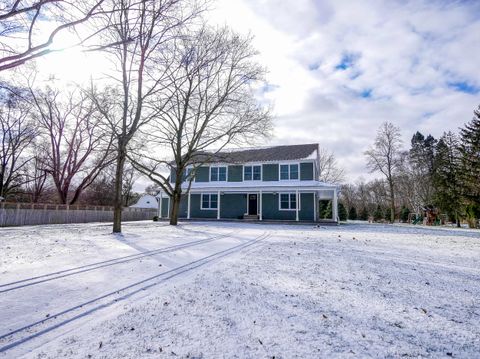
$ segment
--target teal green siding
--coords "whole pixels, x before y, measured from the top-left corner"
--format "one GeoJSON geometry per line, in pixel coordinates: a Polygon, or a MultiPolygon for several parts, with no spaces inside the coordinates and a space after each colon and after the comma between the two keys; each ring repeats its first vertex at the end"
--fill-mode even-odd
{"type": "Polygon", "coordinates": [[[187,216],[187,212],[188,198],[186,194],[183,194],[181,198],[179,212],[179,218],[186,218],[187,216]]]}
{"type": "Polygon", "coordinates": [[[313,180],[313,173],[314,171],[313,166],[314,168],[313,163],[309,162],[311,163],[301,163],[300,166],[300,179],[303,180],[313,180]]]}
{"type": "Polygon", "coordinates": [[[162,217],[164,218],[169,217],[170,212],[169,203],[169,197],[164,197],[163,196],[161,205],[162,209],[162,217]]]}
{"type": "Polygon", "coordinates": [[[196,172],[195,181],[198,182],[209,182],[209,167],[203,166],[198,168],[197,168],[196,172]]]}
{"type": "Polygon", "coordinates": [[[170,171],[170,183],[175,183],[176,179],[176,173],[174,169],[172,168],[170,171]]]}
{"type": "Polygon", "coordinates": [[[244,214],[247,212],[247,194],[225,194],[220,196],[221,198],[221,205],[220,210],[221,218],[230,219],[242,219],[244,214]]]}
{"type": "Polygon", "coordinates": [[[191,194],[191,202],[190,217],[193,218],[217,218],[217,210],[202,210],[201,207],[201,194],[191,194]]]}
{"type": "MultiPolygon", "coordinates": [[[[172,168],[170,171],[170,183],[175,183],[176,177],[176,170],[172,168]]],[[[184,180],[185,182],[185,172],[184,170],[182,178],[183,177],[182,183],[184,180]]]]}
{"type": "Polygon", "coordinates": [[[231,165],[233,166],[228,166],[228,182],[242,182],[243,178],[243,166],[239,165],[231,165]]]}
{"type": "MultiPolygon", "coordinates": [[[[234,194],[225,194],[220,196],[221,206],[221,219],[242,219],[247,210],[247,194],[234,194]]],[[[263,220],[285,220],[296,221],[295,210],[287,211],[279,210],[278,194],[264,193],[262,203],[263,220]]],[[[313,193],[301,193],[299,217],[299,221],[314,221],[314,197],[313,193]]],[[[217,217],[217,210],[201,210],[201,194],[191,194],[191,206],[190,215],[192,219],[199,218],[209,218],[213,219],[217,217]]],[[[187,195],[183,195],[180,205],[179,218],[187,218],[187,195]]],[[[169,198],[162,198],[162,215],[164,219],[170,215],[169,198]]]]}
{"type": "Polygon", "coordinates": [[[275,220],[295,220],[296,216],[295,211],[284,211],[279,210],[279,203],[278,194],[267,193],[263,194],[262,207],[262,213],[263,219],[268,220],[268,219],[275,220]]]}
{"type": "MultiPolygon", "coordinates": [[[[282,210],[279,210],[279,203],[278,194],[264,193],[262,203],[263,219],[268,220],[287,220],[296,221],[296,214],[295,210],[290,210],[286,211],[282,210]]],[[[299,216],[299,221],[314,221],[314,198],[313,193],[300,193],[301,198],[299,216]]]]}
{"type": "Polygon", "coordinates": [[[278,175],[279,177],[279,169],[278,164],[263,164],[262,173],[263,171],[263,181],[277,181],[279,180],[278,175]]]}
{"type": "Polygon", "coordinates": [[[313,221],[314,219],[314,194],[312,193],[300,193],[301,199],[300,203],[301,207],[299,213],[299,220],[304,221],[313,221]]]}

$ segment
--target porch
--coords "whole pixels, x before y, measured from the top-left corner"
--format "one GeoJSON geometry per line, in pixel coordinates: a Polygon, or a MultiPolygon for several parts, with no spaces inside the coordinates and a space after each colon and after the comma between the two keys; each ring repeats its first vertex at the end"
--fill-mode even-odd
{"type": "MultiPolygon", "coordinates": [[[[303,183],[286,185],[266,186],[238,186],[234,188],[230,187],[206,186],[191,188],[189,192],[182,196],[178,218],[193,219],[238,220],[300,222],[338,222],[338,190],[336,186],[328,185],[319,182],[309,181],[314,183],[303,183]],[[332,200],[332,219],[320,219],[319,200],[332,200]]],[[[163,193],[159,193],[159,207],[158,214],[159,218],[168,218],[171,207],[170,198],[163,193]]]]}

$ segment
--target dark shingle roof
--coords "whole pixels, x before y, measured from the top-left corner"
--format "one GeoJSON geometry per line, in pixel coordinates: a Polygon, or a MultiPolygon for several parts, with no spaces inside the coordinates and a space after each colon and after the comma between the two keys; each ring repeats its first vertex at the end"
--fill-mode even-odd
{"type": "Polygon", "coordinates": [[[226,163],[238,163],[272,161],[283,161],[304,159],[310,156],[314,151],[318,149],[318,144],[304,144],[300,145],[285,145],[260,148],[238,149],[220,152],[214,155],[204,154],[197,154],[194,162],[203,162],[205,161],[211,163],[219,162],[226,163]]]}

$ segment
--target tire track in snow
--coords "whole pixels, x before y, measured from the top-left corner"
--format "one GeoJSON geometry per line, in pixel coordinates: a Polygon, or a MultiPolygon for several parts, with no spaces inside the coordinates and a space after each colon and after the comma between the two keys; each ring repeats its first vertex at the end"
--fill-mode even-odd
{"type": "Polygon", "coordinates": [[[0,288],[11,287],[6,289],[0,289],[0,294],[14,290],[66,277],[106,267],[126,263],[163,253],[171,252],[222,239],[236,232],[231,232],[226,234],[176,245],[138,253],[108,260],[89,264],[77,267],[28,278],[4,284],[0,284],[0,288]]]}
{"type": "Polygon", "coordinates": [[[238,252],[244,249],[252,246],[266,239],[271,235],[267,231],[257,237],[244,243],[222,250],[167,271],[144,279],[108,293],[52,315],[47,318],[34,322],[6,333],[0,335],[0,341],[11,339],[9,343],[0,348],[0,353],[3,353],[20,345],[50,332],[69,323],[126,299],[140,292],[151,288],[180,275],[227,256],[238,252]],[[31,332],[43,324],[55,321],[53,320],[60,320],[59,322],[53,323],[48,327],[32,334],[31,332]],[[76,314],[74,312],[82,309],[96,303],[97,305],[80,313],[76,314]],[[23,333],[27,334],[17,340],[13,337],[23,333]],[[102,303],[106,298],[108,300],[102,303]],[[119,297],[115,297],[118,293],[119,297]]]}

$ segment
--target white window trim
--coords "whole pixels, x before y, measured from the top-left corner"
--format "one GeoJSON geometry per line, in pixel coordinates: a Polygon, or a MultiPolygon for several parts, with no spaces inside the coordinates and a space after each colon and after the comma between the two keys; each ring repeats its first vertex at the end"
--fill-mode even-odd
{"type": "Polygon", "coordinates": [[[220,183],[224,183],[228,182],[228,166],[226,165],[217,165],[213,166],[209,166],[209,182],[220,183]],[[222,167],[226,169],[226,172],[225,181],[219,181],[221,180],[213,181],[212,182],[211,172],[212,168],[222,168],[222,167]]]}
{"type": "Polygon", "coordinates": [[[244,164],[242,167],[242,181],[245,182],[261,182],[263,179],[263,168],[262,164],[244,164]],[[256,166],[260,167],[260,179],[258,180],[254,180],[253,177],[253,167],[256,166]],[[250,180],[246,180],[245,177],[245,167],[252,167],[252,179],[250,180]]]}
{"type": "MultiPolygon", "coordinates": [[[[203,210],[208,210],[217,211],[218,209],[218,201],[220,200],[217,193],[201,193],[200,200],[200,209],[203,210]],[[209,196],[213,195],[217,195],[217,207],[215,208],[207,208],[203,207],[203,197],[204,195],[208,195],[209,196]]],[[[209,204],[211,207],[211,197],[209,197],[209,204]]]]}
{"type": "Polygon", "coordinates": [[[300,179],[300,163],[298,162],[292,162],[288,163],[286,162],[284,163],[279,163],[278,170],[278,175],[279,181],[299,181],[300,179]],[[298,178],[296,179],[290,179],[290,166],[293,165],[297,165],[298,167],[298,178]],[[288,179],[281,179],[281,166],[284,165],[288,165],[288,179]]]}
{"type": "MultiPolygon", "coordinates": [[[[281,195],[284,194],[294,195],[295,197],[296,193],[294,192],[279,192],[278,195],[278,210],[281,211],[295,211],[297,210],[296,208],[290,209],[292,208],[285,209],[281,208],[281,195]]],[[[298,201],[297,205],[298,207],[298,211],[302,210],[301,209],[301,194],[299,191],[298,197],[298,201]]],[[[290,205],[290,196],[289,198],[289,207],[290,205]]]]}

